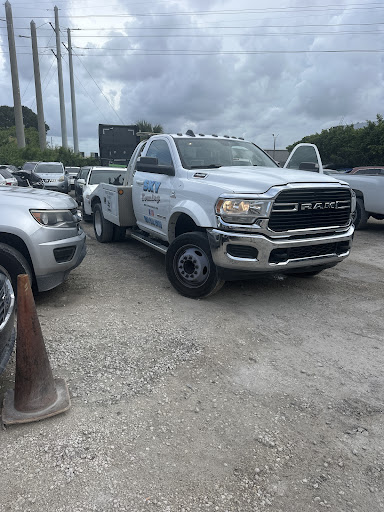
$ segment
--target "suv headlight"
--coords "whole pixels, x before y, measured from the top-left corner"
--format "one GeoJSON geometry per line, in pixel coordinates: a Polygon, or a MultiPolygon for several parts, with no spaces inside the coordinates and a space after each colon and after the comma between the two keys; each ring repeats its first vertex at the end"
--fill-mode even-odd
{"type": "Polygon", "coordinates": [[[70,210],[30,210],[31,213],[35,220],[40,224],[47,227],[56,227],[72,228],[76,227],[77,223],[77,216],[73,214],[70,210]]]}
{"type": "Polygon", "coordinates": [[[220,216],[223,221],[230,223],[249,224],[253,224],[257,218],[264,217],[268,217],[270,213],[272,205],[272,201],[267,200],[232,198],[221,198],[217,201],[215,209],[216,214],[220,216]]]}

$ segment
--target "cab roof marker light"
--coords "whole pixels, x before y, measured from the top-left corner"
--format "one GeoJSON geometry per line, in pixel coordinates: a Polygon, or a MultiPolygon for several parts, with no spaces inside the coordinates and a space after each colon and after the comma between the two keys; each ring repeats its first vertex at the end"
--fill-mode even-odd
{"type": "Polygon", "coordinates": [[[230,138],[228,135],[224,135],[225,138],[230,138]]]}
{"type": "Polygon", "coordinates": [[[230,136],[232,137],[231,138],[236,139],[238,138],[234,136],[230,136]]]}
{"type": "Polygon", "coordinates": [[[212,134],[213,137],[218,137],[218,135],[216,134],[212,134]]]}
{"type": "Polygon", "coordinates": [[[239,140],[244,140],[244,138],[243,137],[239,137],[239,140]]]}
{"type": "Polygon", "coordinates": [[[181,133],[177,133],[178,136],[183,136],[183,134],[181,133]]]}
{"type": "Polygon", "coordinates": [[[199,133],[199,137],[200,136],[204,137],[206,135],[202,133],[199,133]]]}
{"type": "Polygon", "coordinates": [[[193,137],[195,137],[195,136],[194,132],[190,129],[188,131],[187,129],[186,135],[193,137]]]}

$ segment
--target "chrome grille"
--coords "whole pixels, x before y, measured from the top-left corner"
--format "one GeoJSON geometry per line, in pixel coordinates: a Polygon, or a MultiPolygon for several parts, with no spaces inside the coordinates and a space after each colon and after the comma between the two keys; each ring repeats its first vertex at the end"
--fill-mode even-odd
{"type": "Polygon", "coordinates": [[[350,219],[351,209],[351,193],[349,189],[340,187],[340,188],[291,189],[282,191],[277,197],[274,203],[268,225],[272,231],[279,232],[326,227],[339,227],[348,225],[350,219]]]}

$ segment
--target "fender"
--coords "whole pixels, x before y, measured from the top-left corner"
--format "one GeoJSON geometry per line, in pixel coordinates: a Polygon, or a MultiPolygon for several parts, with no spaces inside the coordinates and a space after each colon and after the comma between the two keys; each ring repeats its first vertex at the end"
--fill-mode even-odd
{"type": "Polygon", "coordinates": [[[184,200],[174,205],[172,209],[170,217],[170,223],[174,216],[180,213],[184,213],[193,219],[196,225],[200,227],[216,227],[215,215],[212,207],[212,214],[213,215],[209,216],[204,208],[199,204],[193,201],[189,200],[184,200]]]}

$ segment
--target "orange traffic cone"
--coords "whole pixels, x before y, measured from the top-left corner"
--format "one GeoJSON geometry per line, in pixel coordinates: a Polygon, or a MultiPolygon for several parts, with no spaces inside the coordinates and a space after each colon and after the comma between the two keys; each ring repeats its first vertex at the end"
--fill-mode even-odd
{"type": "Polygon", "coordinates": [[[4,399],[2,418],[4,424],[26,423],[43,419],[68,410],[70,406],[70,399],[67,386],[63,379],[53,379],[52,372],[46,351],[28,275],[18,275],[17,316],[16,366],[15,383],[15,389],[7,392],[4,399]]]}

